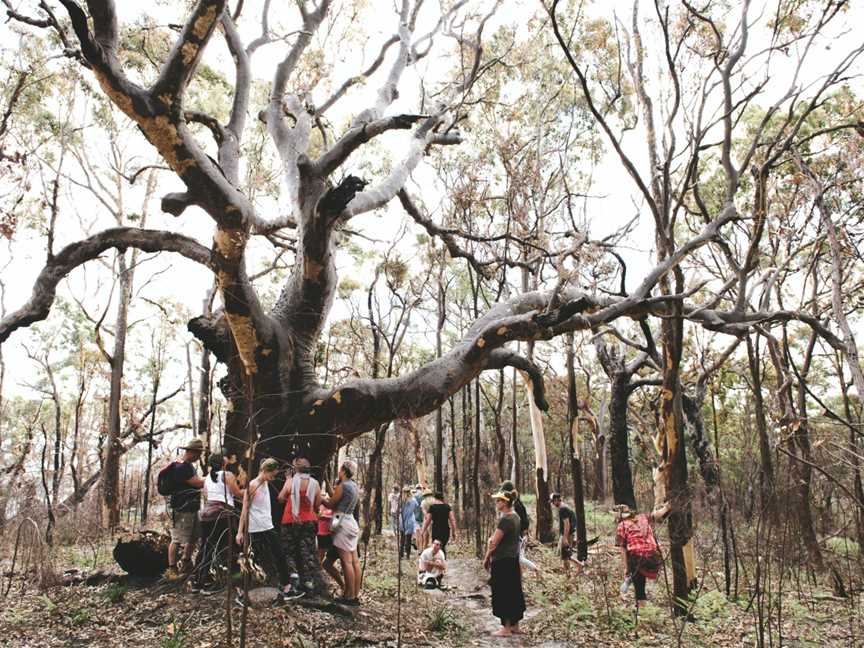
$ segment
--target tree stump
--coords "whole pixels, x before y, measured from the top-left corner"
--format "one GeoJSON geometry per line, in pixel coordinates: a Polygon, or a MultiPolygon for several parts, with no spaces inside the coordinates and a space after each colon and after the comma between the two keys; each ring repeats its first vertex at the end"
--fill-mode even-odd
{"type": "Polygon", "coordinates": [[[170,542],[170,538],[164,534],[153,531],[139,531],[139,532],[127,534],[119,538],[113,550],[113,556],[118,565],[129,575],[146,578],[154,578],[160,576],[168,566],[168,546],[170,542]]]}

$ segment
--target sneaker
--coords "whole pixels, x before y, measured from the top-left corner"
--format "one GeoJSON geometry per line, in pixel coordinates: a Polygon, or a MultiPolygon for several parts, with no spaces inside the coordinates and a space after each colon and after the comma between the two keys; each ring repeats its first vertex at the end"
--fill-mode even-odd
{"type": "Polygon", "coordinates": [[[345,606],[356,607],[360,607],[360,602],[358,598],[350,599],[341,596],[337,598],[336,597],[335,602],[345,606]]]}
{"type": "Polygon", "coordinates": [[[293,585],[289,585],[288,589],[283,591],[281,595],[285,601],[298,599],[303,597],[306,593],[304,591],[296,587],[292,584],[293,585]]]}
{"type": "Polygon", "coordinates": [[[240,607],[252,607],[244,598],[242,593],[242,591],[235,596],[234,603],[240,607]]]}
{"type": "Polygon", "coordinates": [[[198,593],[200,592],[202,588],[193,581],[190,581],[188,585],[188,591],[191,593],[198,593]]]}

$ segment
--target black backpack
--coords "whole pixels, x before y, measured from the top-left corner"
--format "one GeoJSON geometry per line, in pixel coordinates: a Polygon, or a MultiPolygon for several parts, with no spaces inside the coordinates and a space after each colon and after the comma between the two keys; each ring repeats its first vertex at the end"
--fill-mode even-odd
{"type": "Polygon", "coordinates": [[[175,477],[175,468],[179,462],[171,462],[160,471],[157,476],[157,490],[160,495],[167,496],[173,495],[177,489],[177,481],[175,477]]]}

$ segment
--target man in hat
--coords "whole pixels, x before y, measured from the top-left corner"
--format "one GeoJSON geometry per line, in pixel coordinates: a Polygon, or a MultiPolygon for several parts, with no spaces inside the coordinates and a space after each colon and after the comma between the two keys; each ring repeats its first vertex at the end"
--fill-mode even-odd
{"type": "MultiPolygon", "coordinates": [[[[573,537],[575,532],[576,516],[573,510],[564,504],[560,494],[554,492],[550,498],[552,505],[558,510],[559,522],[559,541],[558,550],[565,572],[569,579],[570,573],[570,562],[572,561],[573,537]]],[[[582,564],[577,562],[578,567],[576,574],[578,575],[582,564]]]]}
{"type": "Polygon", "coordinates": [[[168,550],[168,558],[169,566],[165,576],[169,580],[175,580],[182,577],[181,571],[188,572],[192,567],[192,554],[199,535],[199,523],[198,514],[200,507],[200,494],[205,482],[197,473],[194,464],[199,460],[204,449],[203,440],[194,438],[181,448],[184,452],[181,461],[175,462],[172,468],[171,479],[174,485],[170,498],[170,506],[172,518],[171,539],[168,550]],[[178,570],[177,550],[179,545],[183,545],[183,560],[181,564],[182,570],[178,570]]]}

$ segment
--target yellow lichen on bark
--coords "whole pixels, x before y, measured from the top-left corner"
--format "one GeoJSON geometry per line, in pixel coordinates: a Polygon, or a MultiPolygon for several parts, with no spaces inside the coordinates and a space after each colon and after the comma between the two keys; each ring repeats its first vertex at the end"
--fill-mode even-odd
{"type": "Polygon", "coordinates": [[[671,458],[675,456],[677,448],[677,432],[675,426],[675,419],[674,415],[671,411],[665,418],[664,424],[666,436],[666,441],[667,455],[671,462],[671,458]]]}
{"type": "Polygon", "coordinates": [[[304,274],[305,278],[317,282],[323,269],[323,265],[316,262],[310,259],[304,259],[304,274]]]}
{"type": "Polygon", "coordinates": [[[183,59],[185,65],[189,66],[194,60],[199,50],[198,46],[190,42],[186,42],[181,48],[181,52],[183,59]]]}
{"type": "Polygon", "coordinates": [[[226,318],[236,344],[241,361],[247,374],[250,375],[257,373],[257,365],[255,359],[255,350],[258,345],[257,335],[251,319],[248,315],[239,315],[226,312],[226,318]]]}
{"type": "Polygon", "coordinates": [[[693,545],[692,538],[683,546],[683,555],[688,586],[692,588],[696,580],[695,555],[695,551],[693,545]]]}
{"type": "MultiPolygon", "coordinates": [[[[182,158],[177,155],[177,148],[183,146],[183,141],[178,132],[176,127],[166,115],[150,117],[140,115],[136,112],[132,101],[130,97],[114,88],[107,77],[98,70],[93,70],[102,89],[105,93],[118,108],[137,123],[165,160],[169,167],[181,176],[190,168],[196,166],[195,160],[187,157],[182,158]]],[[[160,101],[166,105],[170,105],[171,99],[167,94],[159,97],[160,101]]]]}
{"type": "Polygon", "coordinates": [[[219,228],[214,236],[214,243],[217,251],[225,258],[233,261],[239,259],[245,249],[245,247],[248,237],[244,231],[237,229],[232,230],[219,228]]]}
{"type": "Polygon", "coordinates": [[[178,132],[177,128],[166,115],[160,115],[153,118],[138,118],[139,123],[151,142],[157,149],[171,168],[182,177],[185,172],[196,165],[195,159],[186,157],[182,158],[177,155],[177,148],[183,146],[183,141],[178,132]]]}
{"type": "Polygon", "coordinates": [[[193,26],[192,32],[195,37],[200,40],[204,39],[208,31],[216,18],[216,5],[211,5],[195,22],[193,26]]]}

